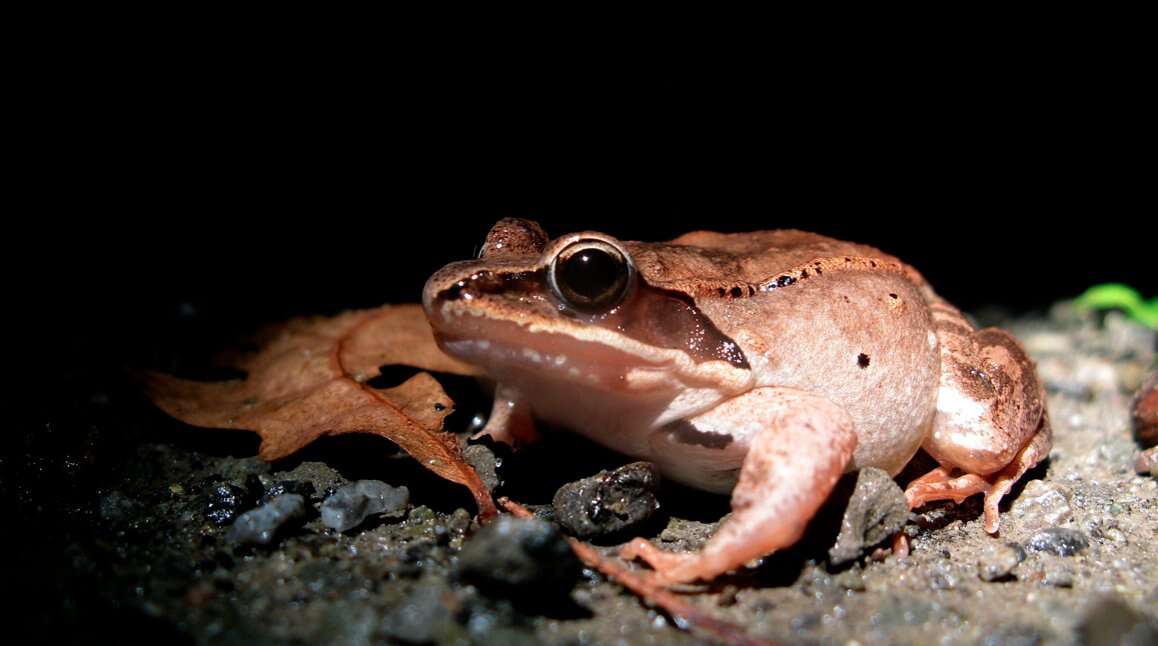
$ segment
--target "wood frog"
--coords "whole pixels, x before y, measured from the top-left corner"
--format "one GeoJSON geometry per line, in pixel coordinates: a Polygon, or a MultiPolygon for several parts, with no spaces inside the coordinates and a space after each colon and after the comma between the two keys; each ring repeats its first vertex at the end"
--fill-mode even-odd
{"type": "Polygon", "coordinates": [[[1051,430],[1036,369],[1016,340],[1002,329],[975,329],[956,308],[937,296],[916,270],[877,249],[792,229],[729,234],[698,231],[664,243],[621,241],[600,232],[576,232],[551,240],[535,222],[505,218],[492,228],[477,259],[449,264],[427,280],[423,305],[443,350],[483,368],[498,383],[494,411],[482,433],[513,444],[534,440],[532,416],[572,429],[614,450],[655,463],[666,477],[709,492],[730,493],[733,513],[699,553],[668,553],[637,537],[620,554],[647,561],[663,584],[709,579],[794,543],[843,473],[874,465],[895,475],[923,447],[941,465],[907,486],[909,507],[984,493],[984,527],[990,534],[998,530],[998,503],[1015,482],[1051,450],[1051,430]]]}

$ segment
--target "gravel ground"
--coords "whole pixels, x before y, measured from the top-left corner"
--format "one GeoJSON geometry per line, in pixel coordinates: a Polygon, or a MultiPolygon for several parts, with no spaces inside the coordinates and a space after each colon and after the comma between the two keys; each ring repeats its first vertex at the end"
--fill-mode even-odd
{"type": "MultiPolygon", "coordinates": [[[[8,519],[5,535],[9,591],[19,590],[10,624],[50,641],[233,644],[328,643],[703,643],[704,633],[684,631],[666,616],[573,560],[554,523],[512,520],[480,529],[465,491],[436,479],[380,438],[351,436],[323,440],[290,460],[269,465],[257,460],[254,435],[191,429],[161,415],[116,376],[78,367],[65,371],[57,391],[67,404],[22,418],[0,463],[0,484],[8,519]]],[[[913,548],[906,559],[842,542],[841,558],[829,557],[849,497],[862,515],[886,516],[895,488],[887,482],[854,493],[850,477],[797,547],[711,585],[686,588],[689,601],[759,637],[782,643],[887,644],[947,643],[988,644],[1156,643],[1158,635],[1158,479],[1135,473],[1129,407],[1134,392],[1155,364],[1155,334],[1117,316],[1080,316],[1061,303],[1048,316],[1010,320],[982,313],[982,322],[1004,324],[1026,343],[1047,385],[1055,442],[1048,463],[1035,468],[1005,503],[1000,536],[982,531],[980,498],[934,505],[899,518],[913,548]]],[[[701,546],[727,511],[727,500],[659,482],[648,467],[609,454],[569,434],[551,433],[545,442],[515,455],[485,445],[472,451],[472,463],[493,465],[499,492],[526,503],[547,521],[554,518],[611,554],[619,542],[638,532],[672,548],[701,546]]],[[[459,411],[450,421],[463,431],[485,402],[458,388],[459,411]]],[[[918,462],[900,478],[921,472],[918,462]]]]}

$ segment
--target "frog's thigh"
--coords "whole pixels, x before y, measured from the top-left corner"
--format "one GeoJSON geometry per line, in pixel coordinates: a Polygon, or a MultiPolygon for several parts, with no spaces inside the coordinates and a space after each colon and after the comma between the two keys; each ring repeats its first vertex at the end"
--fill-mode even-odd
{"type": "Polygon", "coordinates": [[[769,387],[754,390],[690,421],[701,430],[711,428],[714,422],[729,424],[735,434],[751,433],[749,446],[732,497],[733,514],[712,537],[700,553],[676,554],[662,552],[643,539],[637,539],[623,549],[624,558],[642,557],[654,567],[662,581],[670,583],[712,578],[797,541],[811,518],[829,494],[850,460],[857,443],[852,420],[844,410],[823,397],[794,389],[769,387]],[[736,428],[739,419],[746,428],[736,428]]]}
{"type": "Polygon", "coordinates": [[[1034,436],[1040,426],[1044,405],[1044,390],[1037,377],[1033,364],[1017,341],[1003,330],[992,328],[975,331],[956,313],[957,320],[934,308],[941,345],[942,372],[932,432],[923,447],[941,463],[971,474],[986,475],[1003,470],[1034,436]]]}
{"type": "Polygon", "coordinates": [[[975,493],[985,493],[985,529],[995,533],[999,523],[998,503],[1020,477],[1048,454],[1052,444],[1051,428],[1044,407],[1044,391],[1032,363],[1016,340],[1003,330],[992,328],[974,331],[956,309],[939,303],[933,307],[941,346],[942,372],[933,430],[923,447],[943,465],[910,484],[906,492],[910,507],[914,508],[934,500],[952,499],[958,502],[975,493]],[[952,476],[957,469],[964,474],[952,476]]]}

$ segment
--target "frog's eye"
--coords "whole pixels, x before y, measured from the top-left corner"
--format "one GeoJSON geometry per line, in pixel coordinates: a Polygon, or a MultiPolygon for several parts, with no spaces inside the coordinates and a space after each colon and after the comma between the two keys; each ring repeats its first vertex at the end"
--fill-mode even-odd
{"type": "Polygon", "coordinates": [[[566,305],[583,312],[594,313],[607,311],[618,305],[628,293],[634,273],[634,269],[624,253],[614,246],[601,240],[588,239],[574,242],[558,253],[550,265],[549,274],[550,285],[555,293],[566,305]]]}

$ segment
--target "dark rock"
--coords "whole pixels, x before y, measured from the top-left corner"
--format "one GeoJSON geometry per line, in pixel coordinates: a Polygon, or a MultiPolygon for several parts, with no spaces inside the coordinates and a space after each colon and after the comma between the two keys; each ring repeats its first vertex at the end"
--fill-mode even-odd
{"type": "Polygon", "coordinates": [[[218,482],[210,485],[205,495],[205,517],[215,525],[223,526],[233,522],[242,511],[252,506],[255,500],[248,490],[234,484],[218,482]]]}
{"type": "Polygon", "coordinates": [[[271,543],[279,528],[291,521],[303,517],[305,513],[305,499],[299,494],[285,494],[257,508],[241,514],[227,532],[227,540],[233,543],[267,545],[271,543]]]}
{"type": "Polygon", "coordinates": [[[458,572],[462,578],[475,583],[482,589],[493,592],[513,594],[562,593],[572,588],[582,568],[566,541],[553,525],[537,519],[521,519],[503,516],[482,527],[464,546],[459,555],[458,572]]]}
{"type": "Polygon", "coordinates": [[[393,487],[383,482],[375,480],[361,480],[352,484],[341,487],[325,500],[321,507],[321,517],[323,524],[332,529],[343,532],[358,526],[367,518],[374,515],[401,517],[404,513],[409,500],[409,491],[405,486],[393,487]]]}
{"type": "Polygon", "coordinates": [[[635,462],[611,471],[603,471],[594,476],[563,485],[554,495],[553,504],[556,521],[570,534],[583,539],[603,538],[635,530],[650,519],[659,506],[656,496],[660,481],[658,470],[653,464],[646,462],[635,462]]]}
{"type": "Polygon", "coordinates": [[[1093,603],[1087,610],[1077,629],[1080,643],[1090,646],[1107,646],[1111,645],[1140,646],[1158,643],[1158,628],[1143,615],[1135,610],[1124,601],[1116,597],[1107,597],[1093,603]]]}
{"type": "Polygon", "coordinates": [[[1012,577],[1013,569],[1026,558],[1026,552],[1021,546],[1015,543],[989,545],[978,561],[978,575],[982,580],[990,582],[1006,580],[1012,577]]]}
{"type": "Polygon", "coordinates": [[[493,492],[501,483],[497,473],[499,462],[494,453],[487,445],[475,443],[467,445],[463,451],[464,460],[473,467],[486,487],[493,492]]]}
{"type": "Polygon", "coordinates": [[[1080,552],[1088,547],[1089,543],[1087,535],[1079,530],[1057,527],[1052,527],[1037,532],[1026,541],[1025,548],[1032,552],[1045,552],[1061,556],[1071,556],[1080,552]]]}
{"type": "Polygon", "coordinates": [[[868,548],[880,543],[900,530],[908,519],[909,513],[903,491],[887,472],[869,466],[858,473],[854,490],[842,519],[840,532],[834,545],[828,552],[831,565],[839,565],[856,559],[868,548]]]}

